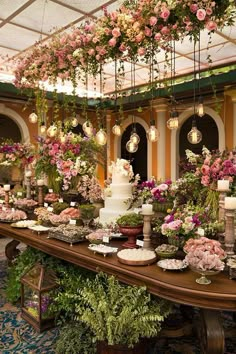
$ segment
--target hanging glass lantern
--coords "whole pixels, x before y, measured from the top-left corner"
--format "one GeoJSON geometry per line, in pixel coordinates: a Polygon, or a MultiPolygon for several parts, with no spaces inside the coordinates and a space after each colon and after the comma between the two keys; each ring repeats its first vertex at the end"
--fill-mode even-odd
{"type": "Polygon", "coordinates": [[[135,153],[138,149],[138,144],[136,144],[131,140],[129,140],[126,144],[126,150],[130,153],[135,153]]]}
{"type": "Polygon", "coordinates": [[[194,119],[192,123],[192,128],[188,134],[187,133],[187,138],[190,143],[193,144],[197,144],[201,142],[202,138],[202,133],[197,129],[196,122],[194,119]]]}
{"type": "Polygon", "coordinates": [[[54,291],[57,286],[57,281],[55,273],[50,269],[45,267],[40,264],[35,264],[32,268],[21,277],[21,302],[22,312],[21,316],[28,322],[39,332],[41,332],[54,326],[55,319],[55,315],[50,308],[54,295],[54,291]]]}
{"type": "Polygon", "coordinates": [[[61,143],[65,143],[66,141],[66,136],[64,132],[62,131],[61,130],[59,138],[61,143]]]}
{"type": "Polygon", "coordinates": [[[198,116],[203,117],[205,113],[204,110],[203,99],[200,95],[198,104],[197,108],[197,112],[198,116]]]}
{"type": "Polygon", "coordinates": [[[93,127],[92,123],[88,120],[87,120],[83,123],[82,128],[86,136],[89,137],[93,136],[93,127]]]}
{"type": "Polygon", "coordinates": [[[49,127],[47,131],[47,135],[50,137],[55,137],[57,133],[58,129],[56,125],[54,124],[56,123],[52,123],[49,127]]]}
{"type": "Polygon", "coordinates": [[[71,120],[71,126],[73,127],[77,127],[79,123],[78,118],[76,115],[74,115],[71,120]]]}
{"type": "Polygon", "coordinates": [[[29,116],[29,122],[32,123],[37,123],[38,119],[38,116],[35,112],[34,110],[29,116]]]}
{"type": "Polygon", "coordinates": [[[98,144],[101,145],[105,145],[107,141],[107,135],[103,128],[100,128],[98,132],[96,134],[95,138],[98,144]]]}
{"type": "Polygon", "coordinates": [[[45,122],[42,121],[40,125],[40,130],[41,134],[44,134],[46,131],[46,126],[45,122]]]}
{"type": "Polygon", "coordinates": [[[155,126],[155,121],[153,118],[150,122],[150,127],[147,132],[147,136],[149,140],[149,141],[154,142],[158,140],[159,136],[159,132],[157,128],[155,126]]]}
{"type": "Polygon", "coordinates": [[[179,125],[178,112],[176,111],[171,111],[170,113],[170,117],[168,121],[167,122],[167,127],[171,130],[178,129],[179,125]]]}
{"type": "Polygon", "coordinates": [[[121,136],[122,132],[121,126],[119,121],[117,119],[115,123],[115,124],[112,128],[112,130],[113,134],[117,136],[121,136]]]}

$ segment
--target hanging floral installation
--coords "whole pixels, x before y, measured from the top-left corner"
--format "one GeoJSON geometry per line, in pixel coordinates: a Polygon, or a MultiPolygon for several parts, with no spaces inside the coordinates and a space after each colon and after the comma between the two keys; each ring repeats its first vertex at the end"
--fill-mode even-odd
{"type": "Polygon", "coordinates": [[[81,27],[73,29],[71,33],[65,33],[57,35],[47,44],[36,44],[30,54],[19,60],[15,73],[15,85],[19,88],[34,88],[39,87],[41,83],[47,81],[54,85],[59,77],[62,81],[71,80],[75,88],[84,72],[88,73],[94,76],[99,72],[100,65],[105,63],[112,59],[138,58],[147,62],[155,49],[159,48],[166,49],[171,40],[181,41],[186,35],[191,39],[198,39],[199,31],[206,29],[210,33],[233,23],[233,17],[235,9],[233,0],[220,0],[216,1],[206,0],[199,1],[189,0],[140,0],[136,1],[126,0],[118,10],[110,13],[104,7],[104,16],[95,20],[86,21],[81,27]]]}

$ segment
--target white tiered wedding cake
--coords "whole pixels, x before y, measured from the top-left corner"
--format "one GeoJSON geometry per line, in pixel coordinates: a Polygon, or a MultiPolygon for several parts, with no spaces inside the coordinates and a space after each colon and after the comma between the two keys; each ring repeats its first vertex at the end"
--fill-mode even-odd
{"type": "Polygon", "coordinates": [[[126,210],[130,207],[127,201],[132,195],[132,186],[128,181],[134,176],[132,167],[128,161],[124,159],[117,159],[116,163],[112,162],[111,166],[109,167],[109,171],[112,176],[112,182],[110,185],[110,191],[111,195],[105,197],[105,207],[100,210],[99,221],[103,224],[113,222],[120,216],[129,212],[126,210]]]}

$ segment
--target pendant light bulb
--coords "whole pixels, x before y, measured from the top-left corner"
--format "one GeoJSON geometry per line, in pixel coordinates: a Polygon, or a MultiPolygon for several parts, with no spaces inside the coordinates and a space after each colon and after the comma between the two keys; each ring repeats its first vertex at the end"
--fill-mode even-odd
{"type": "Polygon", "coordinates": [[[155,120],[153,119],[151,119],[150,123],[150,127],[147,132],[147,137],[150,142],[156,142],[159,138],[159,132],[157,128],[155,126],[155,120]]]}
{"type": "Polygon", "coordinates": [[[79,123],[77,116],[73,116],[71,120],[71,126],[73,127],[77,127],[79,123]]]}
{"type": "Polygon", "coordinates": [[[119,121],[116,121],[114,127],[113,125],[112,130],[113,134],[117,136],[121,136],[122,132],[121,126],[119,121]]]}
{"type": "Polygon", "coordinates": [[[98,144],[101,145],[105,145],[107,141],[107,135],[103,128],[100,128],[98,132],[96,134],[95,138],[98,144]]]}
{"type": "Polygon", "coordinates": [[[130,140],[133,141],[134,144],[138,145],[139,141],[140,143],[140,138],[138,134],[135,132],[133,132],[130,137],[130,140]]]}
{"type": "Polygon", "coordinates": [[[130,153],[135,153],[138,149],[138,144],[136,144],[131,140],[129,140],[126,144],[126,150],[130,153]]]}
{"type": "Polygon", "coordinates": [[[52,124],[51,124],[47,131],[47,135],[50,137],[55,137],[57,133],[58,128],[57,127],[54,123],[52,124]]]}
{"type": "Polygon", "coordinates": [[[198,116],[203,117],[205,113],[204,110],[203,100],[202,97],[199,97],[199,102],[197,108],[197,112],[198,116]]]}
{"type": "Polygon", "coordinates": [[[190,131],[187,135],[187,137],[188,141],[192,144],[197,144],[201,142],[202,138],[202,134],[197,128],[196,123],[194,120],[192,124],[192,129],[190,131]]]}
{"type": "Polygon", "coordinates": [[[167,127],[171,130],[173,130],[178,129],[179,125],[178,113],[177,111],[174,111],[170,112],[170,117],[168,121],[167,122],[167,127]]]}
{"type": "Polygon", "coordinates": [[[46,132],[46,124],[43,122],[41,122],[40,127],[40,133],[43,134],[46,132]]]}
{"type": "Polygon", "coordinates": [[[65,143],[66,141],[66,137],[64,132],[62,130],[60,133],[60,137],[59,138],[61,143],[65,143]]]}
{"type": "Polygon", "coordinates": [[[34,110],[29,116],[29,122],[32,123],[37,123],[38,119],[38,117],[36,113],[35,112],[34,110]]]}
{"type": "Polygon", "coordinates": [[[88,120],[85,120],[87,121],[83,123],[82,128],[84,132],[84,134],[88,137],[94,136],[93,135],[93,127],[92,123],[88,120]]]}

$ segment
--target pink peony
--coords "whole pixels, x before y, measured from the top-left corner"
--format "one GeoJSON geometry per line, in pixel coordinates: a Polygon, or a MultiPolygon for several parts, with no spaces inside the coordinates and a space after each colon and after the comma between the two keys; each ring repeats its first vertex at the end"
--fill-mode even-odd
{"type": "Polygon", "coordinates": [[[196,15],[199,21],[204,21],[206,16],[206,11],[203,9],[198,9],[196,15]]]}

